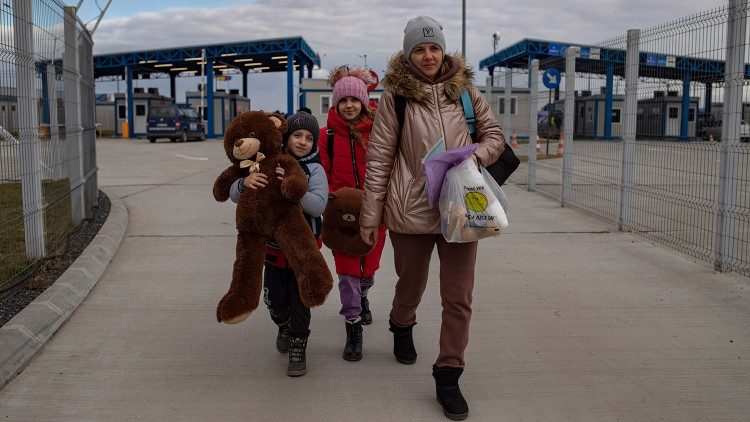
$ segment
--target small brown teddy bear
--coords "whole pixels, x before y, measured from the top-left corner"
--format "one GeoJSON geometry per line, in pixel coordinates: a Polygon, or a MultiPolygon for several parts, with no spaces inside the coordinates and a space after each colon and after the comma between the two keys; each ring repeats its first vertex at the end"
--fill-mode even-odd
{"type": "Polygon", "coordinates": [[[301,300],[308,307],[319,306],[324,302],[333,285],[331,273],[317,245],[312,232],[304,217],[299,201],[307,191],[307,181],[305,173],[294,158],[282,153],[282,135],[288,127],[283,116],[276,114],[270,116],[261,111],[246,111],[234,118],[227,129],[224,139],[224,149],[232,164],[216,180],[213,187],[213,195],[217,201],[224,202],[229,198],[231,184],[240,178],[248,176],[251,171],[265,173],[268,181],[266,186],[242,195],[236,208],[236,224],[238,232],[236,255],[230,287],[217,306],[217,321],[232,324],[243,322],[258,305],[263,283],[262,276],[267,242],[274,241],[280,245],[297,278],[301,300]],[[284,169],[285,175],[282,180],[277,179],[276,166],[284,169]]]}
{"type": "Polygon", "coordinates": [[[329,199],[323,214],[323,224],[321,235],[323,243],[331,250],[357,256],[365,256],[374,248],[375,244],[369,245],[364,242],[360,235],[359,218],[361,210],[363,191],[358,189],[347,187],[343,187],[329,194],[329,199]]]}

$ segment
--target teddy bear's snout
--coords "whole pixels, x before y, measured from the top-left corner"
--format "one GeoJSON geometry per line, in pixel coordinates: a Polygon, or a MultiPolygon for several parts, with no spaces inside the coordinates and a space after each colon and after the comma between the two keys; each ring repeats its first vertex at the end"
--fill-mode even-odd
{"type": "Polygon", "coordinates": [[[241,138],[234,143],[233,154],[236,158],[241,160],[250,158],[258,152],[260,148],[260,141],[256,138],[241,138]]]}

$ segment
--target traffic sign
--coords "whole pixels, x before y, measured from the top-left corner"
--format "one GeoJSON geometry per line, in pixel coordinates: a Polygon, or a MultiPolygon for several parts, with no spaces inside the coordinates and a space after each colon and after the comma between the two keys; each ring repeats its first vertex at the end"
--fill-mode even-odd
{"type": "Polygon", "coordinates": [[[368,92],[372,92],[377,86],[379,82],[379,78],[377,74],[374,70],[370,69],[370,75],[372,76],[373,80],[373,82],[367,86],[367,90],[368,92]]]}
{"type": "Polygon", "coordinates": [[[560,84],[560,80],[561,76],[560,71],[554,68],[548,68],[544,73],[542,79],[543,83],[545,87],[551,90],[558,88],[560,84]]]}

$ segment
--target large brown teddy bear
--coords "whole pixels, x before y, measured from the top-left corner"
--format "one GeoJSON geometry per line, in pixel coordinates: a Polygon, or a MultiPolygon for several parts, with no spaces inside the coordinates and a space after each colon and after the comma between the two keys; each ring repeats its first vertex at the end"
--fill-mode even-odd
{"type": "Polygon", "coordinates": [[[362,198],[364,191],[348,187],[343,187],[330,194],[323,216],[323,225],[321,235],[323,243],[331,250],[357,256],[367,255],[374,248],[375,244],[369,245],[362,240],[359,227],[362,198]]]}
{"type": "Polygon", "coordinates": [[[238,179],[249,175],[251,171],[264,173],[269,181],[265,187],[243,193],[238,202],[236,212],[236,222],[238,233],[236,256],[230,288],[217,305],[217,321],[232,324],[243,322],[258,305],[261,292],[266,243],[273,240],[280,245],[297,278],[301,300],[308,308],[321,305],[332,288],[333,282],[328,266],[318,248],[313,234],[303,215],[299,202],[307,190],[307,181],[305,173],[294,158],[281,152],[283,134],[288,126],[282,115],[269,115],[261,111],[246,111],[234,118],[225,132],[224,149],[232,164],[216,180],[213,187],[213,195],[217,201],[224,202],[229,198],[231,185],[238,179]],[[278,165],[286,171],[282,182],[277,178],[276,169],[278,165]]]}

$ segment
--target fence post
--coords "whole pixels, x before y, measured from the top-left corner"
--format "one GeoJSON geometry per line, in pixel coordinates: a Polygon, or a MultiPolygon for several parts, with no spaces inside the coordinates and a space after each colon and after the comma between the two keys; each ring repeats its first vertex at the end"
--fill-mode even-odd
{"type": "Polygon", "coordinates": [[[624,110],[622,136],[621,191],[619,217],[619,222],[618,226],[620,231],[628,231],[631,219],[631,199],[634,182],[635,148],[637,117],[637,100],[640,41],[640,29],[629,29],[627,33],[627,45],[625,69],[625,76],[626,82],[625,87],[624,110]]]}
{"type": "Polygon", "coordinates": [[[71,194],[71,213],[74,226],[82,221],[85,214],[85,210],[83,166],[82,129],[80,111],[80,76],[78,54],[78,40],[76,24],[76,8],[68,5],[65,9],[64,24],[64,33],[65,47],[63,59],[64,74],[65,122],[67,150],[68,172],[71,194]]]}
{"type": "Polygon", "coordinates": [[[511,105],[512,83],[512,68],[508,67],[505,74],[504,101],[503,127],[504,133],[507,140],[511,138],[513,129],[511,127],[512,123],[511,105]]]}
{"type": "Polygon", "coordinates": [[[50,116],[49,127],[50,140],[52,148],[52,159],[51,157],[52,173],[51,178],[56,181],[62,179],[62,169],[63,169],[59,136],[58,120],[57,83],[57,77],[56,67],[54,62],[47,65],[48,77],[48,83],[50,116]]]}
{"type": "Polygon", "coordinates": [[[79,110],[82,129],[82,169],[84,181],[85,218],[93,218],[94,207],[98,204],[98,168],[96,164],[96,135],[94,99],[95,95],[95,89],[93,75],[93,56],[92,51],[93,43],[90,33],[84,28],[81,32],[80,38],[81,42],[78,54],[81,77],[79,78],[80,106],[79,110]]]}
{"type": "Polygon", "coordinates": [[[570,205],[572,197],[572,159],[574,132],[574,123],[576,67],[576,58],[579,54],[579,48],[574,46],[567,49],[565,55],[565,89],[564,112],[564,135],[562,178],[562,190],[561,205],[566,206],[570,205]]]}
{"type": "Polygon", "coordinates": [[[746,14],[747,0],[729,0],[726,45],[725,80],[723,112],[722,137],[720,157],[720,171],[717,197],[715,251],[714,268],[719,271],[728,270],[731,258],[734,240],[732,236],[735,222],[731,214],[736,205],[738,185],[737,181],[738,177],[740,130],[744,77],[747,19],[746,14]]]}
{"type": "Polygon", "coordinates": [[[38,129],[39,123],[37,107],[36,72],[33,37],[33,15],[31,2],[23,1],[12,2],[14,20],[13,25],[16,48],[15,55],[16,86],[19,127],[19,144],[21,187],[24,221],[26,254],[29,259],[42,258],[45,254],[45,245],[41,177],[41,149],[38,129]]]}
{"type": "Polygon", "coordinates": [[[537,133],[538,90],[538,84],[539,60],[535,59],[531,61],[531,66],[529,70],[530,86],[529,109],[529,131],[528,154],[528,190],[534,190],[536,177],[536,155],[537,133]]]}

